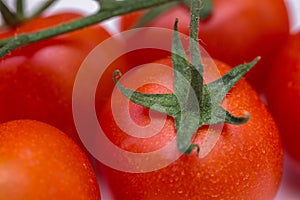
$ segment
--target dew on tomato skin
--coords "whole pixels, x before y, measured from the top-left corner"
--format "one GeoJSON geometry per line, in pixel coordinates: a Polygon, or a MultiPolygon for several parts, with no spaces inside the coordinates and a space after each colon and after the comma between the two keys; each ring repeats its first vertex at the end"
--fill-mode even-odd
{"type": "Polygon", "coordinates": [[[248,174],[246,174],[243,179],[244,181],[249,179],[250,175],[248,174]]]}
{"type": "Polygon", "coordinates": [[[184,176],[185,176],[185,172],[183,171],[181,171],[181,175],[184,176]]]}
{"type": "Polygon", "coordinates": [[[217,184],[220,180],[221,179],[211,179],[211,181],[213,184],[217,184]]]}
{"type": "Polygon", "coordinates": [[[184,191],[180,190],[176,192],[179,194],[183,194],[183,192],[184,191]]]}
{"type": "Polygon", "coordinates": [[[82,164],[84,169],[88,169],[88,167],[86,163],[84,163],[82,164]]]}
{"type": "Polygon", "coordinates": [[[254,159],[252,154],[250,154],[249,156],[249,160],[251,163],[254,159]]]}
{"type": "Polygon", "coordinates": [[[176,166],[172,166],[171,171],[176,172],[178,167],[176,166]]]}
{"type": "Polygon", "coordinates": [[[226,177],[224,180],[224,183],[228,184],[226,183],[228,183],[228,179],[226,177]]]}
{"type": "Polygon", "coordinates": [[[179,180],[179,178],[177,177],[175,177],[175,182],[178,182],[179,180]]]}
{"type": "Polygon", "coordinates": [[[29,159],[33,158],[34,155],[32,151],[31,150],[27,148],[28,149],[25,149],[19,153],[19,156],[20,158],[29,159]]]}
{"type": "Polygon", "coordinates": [[[211,198],[217,198],[221,195],[218,194],[211,194],[211,198]]]}
{"type": "Polygon", "coordinates": [[[248,160],[248,157],[243,154],[245,153],[240,153],[240,155],[241,159],[246,160],[248,160]]]}
{"type": "Polygon", "coordinates": [[[204,177],[207,181],[208,180],[210,179],[209,175],[205,175],[204,177]]]}
{"type": "Polygon", "coordinates": [[[252,145],[247,147],[249,148],[246,150],[251,151],[252,151],[254,147],[252,145]]]}

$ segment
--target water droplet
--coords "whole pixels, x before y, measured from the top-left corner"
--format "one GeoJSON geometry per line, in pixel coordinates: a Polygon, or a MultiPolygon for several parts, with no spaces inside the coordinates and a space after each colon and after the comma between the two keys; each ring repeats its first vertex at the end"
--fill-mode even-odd
{"type": "Polygon", "coordinates": [[[183,192],[184,191],[180,190],[179,189],[178,194],[183,194],[183,192]]]}

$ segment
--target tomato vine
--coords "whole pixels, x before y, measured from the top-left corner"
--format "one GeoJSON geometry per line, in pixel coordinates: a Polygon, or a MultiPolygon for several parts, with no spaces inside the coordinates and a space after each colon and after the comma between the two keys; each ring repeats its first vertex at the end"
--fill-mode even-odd
{"type": "MultiPolygon", "coordinates": [[[[181,0],[136,0],[138,1],[126,0],[121,1],[113,0],[98,0],[101,8],[97,13],[84,17],[80,19],[76,20],[51,28],[33,33],[27,34],[21,34],[14,37],[5,39],[0,42],[0,57],[4,56],[16,48],[24,46],[35,42],[53,37],[62,34],[80,29],[88,26],[93,25],[110,18],[142,9],[144,9],[160,5],[171,2],[179,1],[181,0]]],[[[4,4],[1,0],[1,8],[4,4]]],[[[21,8],[22,4],[17,7],[21,8]]]]}

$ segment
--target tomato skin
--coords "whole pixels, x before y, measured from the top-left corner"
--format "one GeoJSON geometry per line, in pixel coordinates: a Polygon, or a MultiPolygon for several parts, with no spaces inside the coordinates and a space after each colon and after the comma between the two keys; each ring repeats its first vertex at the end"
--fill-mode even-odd
{"type": "MultiPolygon", "coordinates": [[[[74,124],[72,114],[72,90],[76,74],[82,62],[93,48],[111,35],[100,25],[95,25],[49,39],[38,42],[15,50],[0,60],[0,108],[1,112],[0,117],[0,122],[4,122],[16,119],[34,119],[51,124],[65,132],[80,143],[74,124]]],[[[18,34],[32,32],[55,26],[65,22],[83,17],[81,14],[65,12],[44,17],[40,17],[29,21],[13,29],[2,30],[1,39],[18,34]]],[[[105,91],[99,88],[101,97],[107,97],[110,91],[105,91]]],[[[106,86],[110,84],[109,88],[113,88],[113,81],[110,79],[106,86]]],[[[101,66],[99,61],[99,68],[101,66]]],[[[102,100],[99,104],[103,103],[102,100]]]]}
{"type": "Polygon", "coordinates": [[[64,133],[53,127],[44,123],[32,120],[17,120],[1,124],[0,129],[0,199],[8,199],[12,200],[23,199],[30,199],[34,200],[41,199],[73,199],[100,200],[100,192],[96,176],[90,163],[85,155],[77,145],[68,137],[64,133]]]}
{"type": "MultiPolygon", "coordinates": [[[[215,198],[220,199],[259,199],[264,200],[274,198],[279,186],[282,171],[283,153],[278,130],[271,116],[257,94],[245,80],[241,80],[229,93],[226,99],[226,108],[236,115],[242,115],[245,109],[252,115],[248,123],[238,126],[226,124],[216,145],[206,157],[200,159],[194,151],[190,156],[184,154],[177,160],[164,168],[144,173],[131,173],[116,170],[99,162],[98,167],[99,171],[104,174],[115,199],[196,199],[202,200],[215,198]]],[[[170,142],[176,134],[172,117],[167,118],[162,129],[156,134],[149,138],[140,138],[131,136],[117,125],[115,119],[128,121],[128,119],[120,118],[119,113],[123,112],[120,106],[121,96],[117,95],[114,102],[108,103],[103,111],[99,116],[99,121],[107,137],[117,146],[127,151],[139,153],[151,152],[160,149],[170,142]],[[119,112],[113,118],[111,106],[117,106],[119,112]]],[[[130,102],[128,111],[133,121],[140,126],[145,126],[149,124],[149,117],[148,110],[140,106],[130,102]]],[[[139,88],[139,92],[150,93],[167,93],[171,91],[151,81],[152,76],[140,76],[141,79],[149,80],[149,84],[144,85],[139,88]]],[[[201,144],[207,127],[201,127],[191,142],[201,144]]],[[[158,76],[167,85],[173,85],[173,77],[160,72],[158,76]]],[[[223,75],[230,67],[220,62],[214,61],[223,75]]],[[[210,68],[206,68],[206,78],[215,79],[216,77],[210,68]]],[[[171,58],[158,61],[157,63],[171,66],[171,58]]],[[[139,81],[135,79],[131,80],[129,75],[122,83],[126,86],[131,81],[139,81]]],[[[120,165],[126,164],[120,162],[120,165]]]]}
{"type": "MultiPolygon", "coordinates": [[[[248,62],[258,56],[263,57],[258,64],[247,76],[251,84],[257,89],[261,89],[264,77],[268,69],[269,64],[272,60],[277,50],[287,37],[289,33],[289,22],[287,10],[283,0],[265,0],[258,2],[250,0],[213,0],[213,9],[211,17],[199,23],[199,32],[200,44],[209,52],[211,56],[220,60],[232,66],[235,66],[245,62],[248,62]]],[[[162,27],[172,29],[176,18],[179,20],[178,27],[179,31],[189,35],[189,28],[190,18],[189,10],[185,7],[180,5],[170,9],[146,26],[162,27]]],[[[143,12],[138,12],[126,15],[121,20],[121,30],[125,30],[131,27],[140,17],[143,12]]],[[[159,56],[157,59],[163,58],[159,56]]]]}
{"type": "MultiPolygon", "coordinates": [[[[265,91],[268,104],[271,111],[280,129],[283,141],[284,146],[287,152],[298,164],[300,166],[300,153],[299,149],[300,139],[300,133],[299,135],[300,125],[298,119],[299,119],[300,107],[300,60],[299,56],[300,50],[300,33],[294,34],[296,35],[291,35],[288,40],[285,44],[280,50],[278,54],[273,63],[272,68],[268,75],[266,91],[265,91]]],[[[300,167],[298,169],[300,173],[300,167]]]]}

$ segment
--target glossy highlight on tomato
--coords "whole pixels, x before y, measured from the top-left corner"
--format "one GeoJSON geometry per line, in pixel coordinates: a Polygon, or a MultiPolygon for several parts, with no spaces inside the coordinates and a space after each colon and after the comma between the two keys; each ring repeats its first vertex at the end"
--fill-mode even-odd
{"type": "Polygon", "coordinates": [[[91,165],[86,156],[79,147],[72,140],[59,130],[47,124],[32,120],[16,120],[0,124],[0,199],[7,199],[11,200],[28,199],[36,200],[41,199],[71,199],[94,200],[100,200],[100,192],[95,173],[91,165]]]}
{"type": "MultiPolygon", "coordinates": [[[[146,199],[213,199],[250,199],[264,200],[274,198],[278,189],[281,179],[283,160],[283,152],[278,130],[270,114],[256,92],[245,80],[241,80],[229,93],[223,103],[224,108],[235,115],[240,116],[247,110],[251,116],[249,121],[242,125],[236,125],[224,124],[221,135],[216,144],[208,155],[202,158],[194,151],[189,155],[183,154],[180,158],[164,168],[142,173],[132,173],[114,169],[99,162],[97,167],[101,173],[106,175],[103,178],[108,184],[115,200],[123,199],[139,200],[146,199]]],[[[120,123],[132,127],[132,123],[121,123],[130,119],[121,117],[123,112],[128,112],[132,122],[139,126],[146,128],[151,121],[149,114],[149,110],[139,105],[129,102],[127,111],[123,105],[121,93],[116,93],[114,99],[107,103],[103,112],[99,114],[99,121],[104,132],[111,142],[125,151],[140,153],[154,152],[167,145],[176,135],[173,118],[169,117],[165,118],[151,116],[157,120],[163,120],[164,126],[153,136],[145,138],[139,137],[143,132],[135,132],[134,136],[123,130],[130,130],[131,127],[119,127],[120,123]],[[113,113],[112,107],[117,107],[118,111],[113,113]]],[[[121,81],[125,88],[133,81],[138,83],[138,79],[130,79],[136,77],[150,82],[138,88],[138,92],[153,94],[170,93],[170,89],[154,82],[159,80],[169,86],[173,84],[173,75],[157,72],[156,77],[140,73],[138,68],[130,75],[121,81]]],[[[204,59],[205,72],[204,76],[207,82],[217,79],[219,71],[222,75],[232,68],[220,61],[214,60],[219,70],[215,71],[209,64],[208,60],[204,59]]],[[[204,126],[197,131],[192,142],[200,145],[200,150],[208,127],[204,126]]],[[[172,66],[171,57],[154,62],[170,67],[172,66]]],[[[214,134],[218,129],[214,127],[209,134],[214,134]]],[[[127,164],[120,159],[120,166],[127,164]]],[[[177,153],[178,149],[172,149],[173,153],[177,153]]]]}

